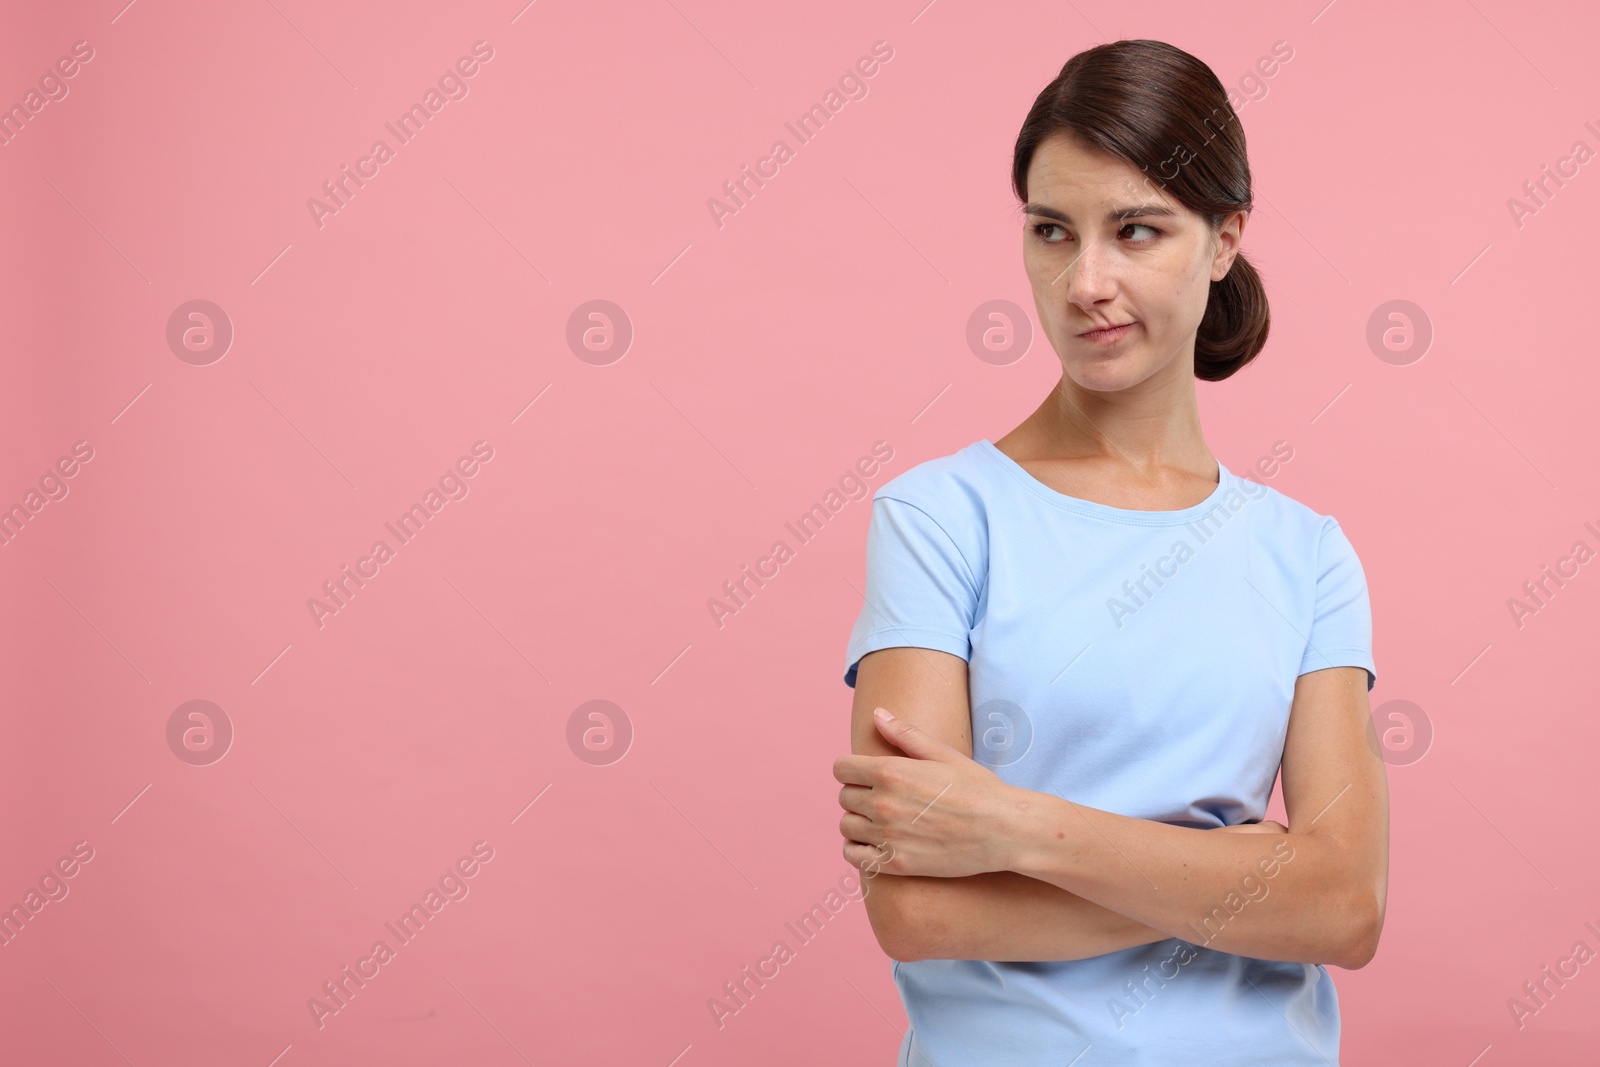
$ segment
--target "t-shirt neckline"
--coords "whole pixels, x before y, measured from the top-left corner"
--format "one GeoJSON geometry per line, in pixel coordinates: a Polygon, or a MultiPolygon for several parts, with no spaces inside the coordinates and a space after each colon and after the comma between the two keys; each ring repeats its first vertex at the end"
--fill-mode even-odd
{"type": "Polygon", "coordinates": [[[1181,525],[1202,516],[1219,503],[1224,493],[1228,491],[1233,476],[1219,460],[1218,483],[1209,496],[1193,506],[1177,510],[1155,510],[1123,509],[1061,493],[1042,482],[996,446],[985,437],[974,444],[980,453],[988,456],[1035,495],[1055,505],[1082,515],[1128,524],[1151,526],[1181,525]]]}

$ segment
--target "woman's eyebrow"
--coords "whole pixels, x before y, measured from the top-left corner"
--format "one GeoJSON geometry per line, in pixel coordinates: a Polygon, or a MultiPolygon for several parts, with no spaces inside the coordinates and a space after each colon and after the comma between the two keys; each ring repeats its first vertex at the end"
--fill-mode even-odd
{"type": "MultiPolygon", "coordinates": [[[[1113,222],[1136,217],[1175,217],[1178,213],[1171,208],[1152,203],[1138,206],[1117,206],[1109,210],[1105,217],[1105,222],[1113,222]]],[[[1071,223],[1071,218],[1065,213],[1041,204],[1029,203],[1024,208],[1026,214],[1035,215],[1071,223]]]]}

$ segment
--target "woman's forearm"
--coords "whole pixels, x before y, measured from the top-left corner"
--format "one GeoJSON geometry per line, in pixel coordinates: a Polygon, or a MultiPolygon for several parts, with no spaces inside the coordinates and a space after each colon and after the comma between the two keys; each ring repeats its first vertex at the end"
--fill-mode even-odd
{"type": "Polygon", "coordinates": [[[868,880],[869,892],[886,889],[894,894],[900,959],[956,959],[1025,962],[1076,960],[1163,940],[1171,936],[1046,882],[1007,870],[957,878],[879,875],[868,880]],[[894,886],[871,884],[882,879],[894,879],[894,886]]]}
{"type": "MultiPolygon", "coordinates": [[[[894,917],[900,959],[958,959],[1021,962],[1069,961],[1091,957],[1167,939],[1170,935],[1049,883],[1010,871],[1001,871],[960,878],[936,878],[879,874],[865,878],[868,894],[876,890],[895,897],[894,917]]],[[[1280,823],[1267,822],[1216,828],[1218,832],[1282,834],[1287,831],[1280,823]]]]}
{"type": "MultiPolygon", "coordinates": [[[[1219,951],[1268,960],[1328,964],[1356,970],[1372,957],[1381,923],[1381,908],[1363,880],[1352,874],[1362,860],[1349,834],[1313,826],[1266,841],[1230,840],[1190,828],[1089,808],[1052,794],[1035,794],[1021,809],[1020,828],[1007,836],[1027,843],[1009,868],[1107,905],[1116,905],[1131,917],[1219,951]]],[[[1347,803],[1377,803],[1365,794],[1347,803]]]]}

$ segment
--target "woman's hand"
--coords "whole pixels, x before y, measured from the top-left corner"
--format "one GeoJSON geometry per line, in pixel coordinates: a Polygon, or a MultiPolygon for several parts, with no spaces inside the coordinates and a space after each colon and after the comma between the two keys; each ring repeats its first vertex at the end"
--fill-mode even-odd
{"type": "Polygon", "coordinates": [[[907,756],[846,755],[834,761],[833,776],[843,784],[838,798],[845,812],[840,821],[844,858],[853,866],[873,874],[959,877],[1007,869],[1014,844],[1009,829],[1020,791],[971,758],[906,721],[874,715],[879,734],[907,756]]]}

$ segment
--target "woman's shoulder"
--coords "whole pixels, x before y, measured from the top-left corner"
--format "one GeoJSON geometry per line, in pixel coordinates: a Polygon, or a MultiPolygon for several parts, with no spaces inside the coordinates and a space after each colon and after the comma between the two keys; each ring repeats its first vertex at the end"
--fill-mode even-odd
{"type": "Polygon", "coordinates": [[[1269,515],[1272,519],[1271,527],[1281,534],[1283,539],[1293,543],[1309,543],[1314,546],[1331,529],[1339,526],[1338,520],[1332,515],[1321,512],[1306,503],[1252,476],[1252,471],[1232,476],[1236,487],[1253,512],[1269,515]]]}
{"type": "Polygon", "coordinates": [[[873,495],[875,513],[890,513],[914,509],[938,526],[974,565],[987,557],[993,474],[978,451],[984,442],[979,441],[952,452],[923,460],[880,485],[873,495]]]}
{"type": "Polygon", "coordinates": [[[926,511],[932,509],[948,514],[981,505],[987,471],[978,452],[983,442],[979,441],[953,452],[923,460],[880,485],[874,494],[874,499],[887,498],[914,505],[926,511]]]}

